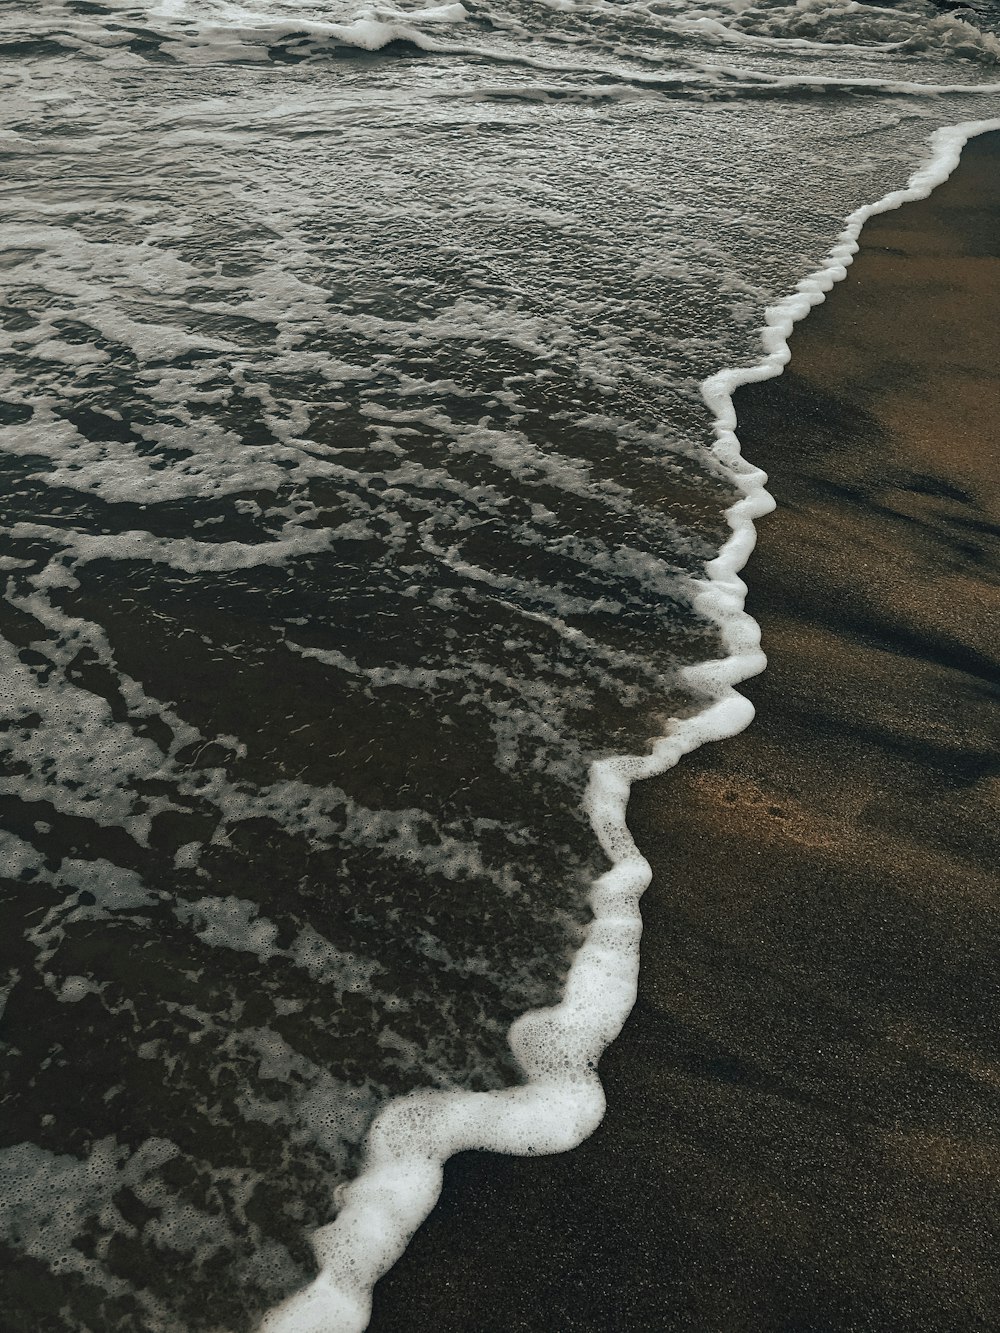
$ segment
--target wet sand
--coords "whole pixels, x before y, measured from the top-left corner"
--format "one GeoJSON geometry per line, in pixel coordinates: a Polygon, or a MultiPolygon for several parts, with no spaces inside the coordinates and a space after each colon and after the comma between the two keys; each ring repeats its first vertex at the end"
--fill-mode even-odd
{"type": "Polygon", "coordinates": [[[376,1293],[372,1333],[642,1330],[990,1331],[1000,1328],[1000,898],[997,879],[998,456],[1000,452],[1000,134],[973,140],[954,176],[925,202],[871,220],[848,278],[793,334],[791,366],[780,379],[742,390],[737,403],[744,454],[767,469],[780,510],[763,524],[747,577],[771,666],[747,688],[759,717],[742,737],[702,749],[665,777],[634,789],[629,821],[655,872],[646,899],[640,997],[622,1036],[601,1061],[610,1107],[600,1131],[576,1153],[534,1161],[465,1153],[448,1164],[443,1200],[376,1293]]]}

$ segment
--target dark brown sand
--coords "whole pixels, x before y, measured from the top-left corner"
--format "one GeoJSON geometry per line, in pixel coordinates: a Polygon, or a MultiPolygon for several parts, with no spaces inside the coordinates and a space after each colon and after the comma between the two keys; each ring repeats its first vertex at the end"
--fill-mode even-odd
{"type": "Polygon", "coordinates": [[[702,749],[669,775],[634,789],[629,821],[655,872],[646,899],[640,998],[624,1032],[602,1061],[610,1111],[598,1134],[574,1154],[530,1161],[467,1153],[449,1163],[443,1199],[398,1266],[377,1287],[372,1333],[641,1330],[938,1331],[1000,1330],[1000,890],[996,881],[997,817],[998,481],[1000,421],[1000,134],[970,143],[958,172],[928,200],[872,220],[847,280],[794,333],[791,366],[780,379],[742,390],[737,403],[744,454],[767,469],[780,511],[765,523],[747,576],[771,665],[748,689],[759,718],[742,737],[702,749]]]}

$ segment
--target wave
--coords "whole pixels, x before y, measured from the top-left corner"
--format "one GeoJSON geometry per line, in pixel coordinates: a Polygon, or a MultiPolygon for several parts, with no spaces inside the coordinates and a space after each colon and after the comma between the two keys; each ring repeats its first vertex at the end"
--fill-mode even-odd
{"type": "Polygon", "coordinates": [[[884,79],[840,78],[825,76],[771,76],[733,67],[718,66],[702,79],[692,76],[675,78],[636,77],[630,81],[600,83],[596,85],[516,84],[453,95],[464,100],[503,102],[516,101],[547,103],[574,102],[589,103],[638,101],[661,98],[715,101],[778,99],[782,100],[817,99],[827,96],[906,97],[914,98],[961,95],[970,93],[993,94],[1000,92],[1000,84],[938,84],[884,79]]]}
{"type": "MultiPolygon", "coordinates": [[[[14,514],[0,554],[8,692],[0,797],[13,831],[0,844],[26,924],[7,1019],[31,1038],[11,1132],[32,1142],[0,1157],[17,1186],[0,1201],[0,1226],[78,1327],[100,1320],[147,1333],[246,1326],[313,1275],[307,1237],[320,1227],[329,1267],[317,1290],[335,1298],[343,1226],[368,1226],[357,1283],[346,1278],[347,1327],[363,1319],[369,1278],[417,1222],[450,1146],[506,1134],[528,1152],[556,1142],[532,1109],[540,1096],[573,1141],[602,1113],[595,1054],[631,1003],[644,866],[623,832],[628,782],[698,739],[744,721],[735,678],[763,665],[737,575],[764,484],[722,437],[708,456],[701,385],[714,367],[752,362],[761,310],[813,267],[855,204],[901,182],[933,119],[973,119],[976,102],[945,112],[939,94],[984,92],[984,62],[849,42],[844,23],[789,37],[799,6],[483,3],[358,8],[354,0],[35,0],[13,8],[5,36],[31,55],[1,62],[3,142],[12,179],[1,240],[8,293],[0,334],[0,461],[14,514]],[[483,1100],[408,1099],[381,1122],[341,1230],[325,1229],[379,1107],[414,1088],[508,1091],[483,1100]],[[564,1000],[565,974],[583,936],[590,885],[600,910],[564,1000]],[[645,751],[667,715],[690,713],[646,759],[591,761],[645,751]],[[685,664],[720,657],[719,624],[735,657],[683,674],[685,664]],[[404,1215],[378,1241],[369,1230],[399,1203],[404,1215]],[[66,1052],[44,1083],[37,1069],[56,1046],[66,1052]],[[746,510],[722,522],[735,490],[746,510]],[[523,1089],[515,1050],[536,1078],[523,1089]]],[[[911,37],[934,16],[905,0],[911,37]]]]}
{"type": "Polygon", "coordinates": [[[417,51],[468,54],[468,48],[436,37],[437,30],[464,22],[470,15],[460,2],[441,6],[407,11],[378,7],[364,8],[346,23],[301,19],[269,20],[246,23],[204,24],[188,37],[176,37],[166,43],[163,49],[178,60],[187,57],[238,58],[241,52],[249,54],[263,46],[269,54],[296,55],[303,59],[330,49],[346,48],[369,53],[382,51],[391,46],[410,47],[417,51]]]}
{"type": "Polygon", "coordinates": [[[411,8],[338,2],[310,9],[277,1],[240,5],[214,0],[194,6],[187,0],[167,0],[145,7],[108,1],[88,5],[86,22],[51,1],[42,4],[35,21],[9,33],[0,55],[24,59],[70,53],[120,64],[149,61],[203,64],[295,62],[381,53],[408,56],[458,56],[502,64],[522,63],[562,72],[614,73],[645,66],[686,66],[693,51],[732,46],[759,54],[804,58],[855,57],[866,61],[891,56],[940,61],[943,57],[988,65],[1000,64],[1000,42],[985,17],[970,9],[944,14],[922,0],[898,9],[846,0],[818,0],[752,5],[721,0],[690,14],[681,3],[627,4],[610,13],[607,4],[561,3],[537,5],[517,0],[503,12],[481,0],[411,8]]]}
{"type": "Polygon", "coordinates": [[[786,49],[815,50],[827,54],[831,51],[944,52],[989,64],[1000,62],[1000,42],[993,33],[976,27],[968,18],[934,12],[930,6],[901,9],[885,8],[849,0],[801,0],[793,5],[752,6],[739,12],[731,24],[699,19],[692,22],[726,41],[755,44],[781,43],[786,49]]]}
{"type": "Polygon", "coordinates": [[[636,999],[641,921],[639,901],[652,873],[626,826],[626,810],[631,783],[665,772],[699,745],[733,736],[751,723],[754,707],[734,687],[766,667],[756,622],[744,609],[746,586],[738,575],[755,547],[754,521],[774,509],[764,473],[741,457],[733,395],[738,386],[778,376],[791,356],[788,341],[792,328],[846,275],[867,218],[924,197],[951,175],[969,138],[1000,128],[1000,119],[958,124],[933,134],[928,162],[912,175],[907,186],[853,212],[822,266],[799,284],[795,292],[767,310],[761,337],[764,355],[756,365],[722,370],[705,381],[701,389],[715,420],[714,454],[743,496],[726,512],[732,535],[708,566],[699,601],[701,610],[717,624],[728,655],[685,670],[687,683],[711,700],[698,715],[675,723],[647,756],[617,756],[593,763],[585,801],[594,832],[614,866],[594,883],[590,899],[594,919],[573,962],[560,1005],[524,1015],[510,1028],[509,1043],[525,1074],[524,1086],[486,1093],[419,1092],[394,1101],[380,1112],[368,1137],[363,1171],[341,1191],[339,1217],[312,1237],[321,1272],[310,1285],[264,1317],[259,1333],[360,1333],[368,1325],[373,1284],[396,1261],[440,1194],[444,1161],[455,1153],[475,1149],[527,1156],[559,1152],[575,1147],[599,1125],[606,1104],[596,1066],[601,1053],[619,1032],[636,999]]]}

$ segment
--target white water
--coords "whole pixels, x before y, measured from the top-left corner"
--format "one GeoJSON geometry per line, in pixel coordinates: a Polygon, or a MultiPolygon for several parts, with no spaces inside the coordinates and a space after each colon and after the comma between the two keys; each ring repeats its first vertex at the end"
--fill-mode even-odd
{"type": "Polygon", "coordinates": [[[649,874],[623,823],[629,784],[750,720],[734,685],[764,665],[738,576],[768,502],[761,473],[739,458],[729,397],[736,383],[778,372],[789,328],[843,272],[872,197],[888,208],[946,175],[971,121],[1000,107],[996,38],[986,15],[938,15],[931,6],[510,4],[411,10],[299,4],[38,4],[4,13],[2,146],[9,166],[0,221],[6,282],[0,445],[9,505],[1,552],[6,699],[0,796],[9,926],[9,1104],[0,1229],[73,1328],[201,1329],[267,1327],[363,1328],[372,1285],[437,1197],[442,1160],[462,1146],[542,1153],[574,1145],[600,1120],[604,1098],[593,1067],[634,1000],[641,894],[649,874]],[[310,1286],[310,1236],[323,1271],[310,1286]]]}
{"type": "Polygon", "coordinates": [[[550,1010],[529,1014],[513,1026],[509,1037],[527,1076],[527,1086],[490,1094],[416,1094],[393,1103],[377,1118],[368,1140],[364,1171],[343,1193],[338,1219],[313,1237],[321,1272],[314,1282],[264,1319],[261,1333],[359,1333],[369,1324],[372,1288],[399,1256],[440,1195],[443,1162],[458,1152],[477,1149],[520,1155],[565,1152],[595,1130],[604,1113],[604,1095],[595,1067],[604,1048],[618,1035],[636,999],[642,926],[639,901],[651,878],[650,867],[628,831],[626,813],[631,783],[666,772],[698,746],[734,736],[751,723],[755,708],[735,687],[767,667],[757,622],[743,609],[747,588],[739,576],[756,544],[754,521],[775,509],[764,472],[748,463],[740,452],[733,395],[741,385],[780,375],[791,354],[787,341],[794,327],[847,273],[867,219],[927,196],[950,176],[969,137],[1000,129],[1000,118],[946,127],[932,135],[928,162],[911,176],[908,185],[854,211],[820,269],[799,283],[795,292],[766,310],[762,342],[766,353],[755,366],[723,369],[704,382],[702,390],[715,419],[715,451],[744,495],[726,513],[733,534],[708,566],[699,606],[718,624],[726,656],[686,670],[687,678],[713,701],[695,717],[675,722],[647,756],[616,756],[594,763],[585,802],[594,832],[614,864],[595,884],[590,899],[594,920],[570,970],[563,1000],[550,1010]]]}

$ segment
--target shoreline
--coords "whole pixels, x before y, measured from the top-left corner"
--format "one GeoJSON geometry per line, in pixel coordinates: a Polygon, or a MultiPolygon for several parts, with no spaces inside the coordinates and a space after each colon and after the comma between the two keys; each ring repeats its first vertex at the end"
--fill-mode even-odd
{"type": "Polygon", "coordinates": [[[990,658],[990,638],[972,623],[984,576],[979,529],[983,462],[974,445],[939,458],[942,432],[977,424],[968,409],[971,378],[996,396],[996,317],[985,306],[971,330],[962,302],[997,285],[998,134],[967,144],[958,171],[926,200],[869,220],[847,281],[792,335],[793,365],[782,377],[737,391],[744,455],[769,471],[781,512],[763,526],[748,607],[762,624],[771,666],[744,691],[759,708],[751,731],[690,755],[678,769],[634,788],[628,821],[655,874],[646,898],[639,1001],[623,1033],[600,1062],[610,1109],[595,1137],[565,1157],[525,1159],[463,1154],[447,1164],[443,1199],[376,1292],[371,1330],[438,1329],[985,1328],[997,1246],[988,1206],[970,1185],[954,1193],[976,1224],[980,1294],[932,1259],[956,1246],[922,1217],[956,1203],[944,1184],[931,1185],[916,1165],[914,1136],[865,1111],[872,1099],[907,1108],[944,1180],[961,1170],[1000,1173],[1000,1148],[985,1130],[962,1157],[970,1126],[1000,1121],[965,1085],[988,1086],[989,1052],[975,1051],[963,1006],[944,1003],[968,965],[975,975],[982,1037],[988,1028],[991,958],[1000,929],[987,889],[989,808],[974,788],[984,777],[983,720],[974,720],[990,658]],[[919,341],[938,318],[947,324],[950,406],[935,413],[927,387],[939,362],[919,341]],[[917,582],[900,572],[899,551],[931,561],[950,551],[949,574],[917,582]],[[876,447],[916,484],[880,483],[876,447]],[[916,894],[935,879],[951,889],[945,906],[916,894]],[[897,1273],[897,1251],[911,1262],[915,1302],[897,1273]],[[947,960],[929,923],[947,924],[947,960]],[[901,1015],[886,1019],[895,995],[909,997],[901,1015]],[[866,576],[882,597],[856,595],[866,576]],[[955,340],[980,329],[964,353],[955,340]],[[806,436],[821,444],[796,456],[806,436]]]}

